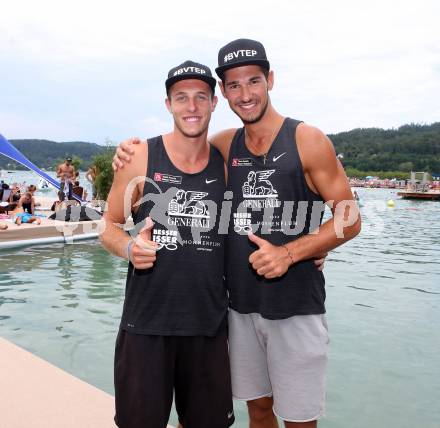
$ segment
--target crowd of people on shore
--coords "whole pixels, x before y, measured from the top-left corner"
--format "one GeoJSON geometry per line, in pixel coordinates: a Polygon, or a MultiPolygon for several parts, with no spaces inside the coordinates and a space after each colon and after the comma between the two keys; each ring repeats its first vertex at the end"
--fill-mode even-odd
{"type": "MultiPolygon", "coordinates": [[[[41,216],[35,213],[35,209],[38,204],[35,200],[34,193],[38,190],[36,186],[32,184],[25,187],[23,191],[21,186],[15,182],[11,187],[2,181],[0,192],[0,197],[2,201],[0,208],[0,215],[5,219],[11,218],[15,224],[20,225],[23,223],[32,223],[41,224],[41,216]]],[[[0,223],[0,230],[6,230],[8,227],[6,223],[0,223]]]]}
{"type": "MultiPolygon", "coordinates": [[[[406,180],[388,179],[381,179],[378,177],[370,177],[362,178],[350,177],[349,180],[350,186],[354,187],[377,188],[400,189],[404,189],[408,188],[411,184],[411,180],[407,179],[406,180]]],[[[433,180],[426,183],[428,189],[440,189],[440,180],[433,180]]]]}
{"type": "MultiPolygon", "coordinates": [[[[37,190],[37,186],[33,184],[27,185],[24,183],[15,183],[9,184],[1,179],[0,186],[0,231],[8,229],[8,224],[2,220],[11,220],[17,225],[24,223],[39,225],[46,216],[35,212],[40,203],[36,202],[34,194],[37,190]]],[[[79,172],[72,164],[72,158],[66,157],[65,161],[59,165],[56,170],[56,174],[61,184],[59,191],[57,193],[58,199],[54,201],[50,209],[53,213],[65,209],[70,205],[80,204],[78,199],[83,200],[87,198],[88,194],[84,187],[80,185],[79,178],[79,172]]],[[[96,178],[96,171],[95,167],[91,167],[85,174],[85,178],[91,183],[93,191],[93,197],[97,196],[93,185],[96,178]]]]}

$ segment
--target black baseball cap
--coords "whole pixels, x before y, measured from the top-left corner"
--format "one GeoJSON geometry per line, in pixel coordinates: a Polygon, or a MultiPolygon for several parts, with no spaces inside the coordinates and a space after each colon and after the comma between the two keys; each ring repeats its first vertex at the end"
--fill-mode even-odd
{"type": "Polygon", "coordinates": [[[207,83],[211,88],[213,93],[215,93],[216,79],[212,77],[212,74],[210,68],[202,64],[188,60],[183,63],[171,69],[168,73],[168,77],[165,83],[167,93],[172,85],[177,82],[181,80],[192,79],[198,79],[203,81],[207,83]]]}
{"type": "Polygon", "coordinates": [[[218,76],[222,79],[225,71],[232,68],[248,65],[258,65],[270,71],[270,64],[266,56],[265,48],[260,42],[249,39],[238,39],[229,43],[220,49],[218,55],[218,66],[215,70],[218,76]]]}

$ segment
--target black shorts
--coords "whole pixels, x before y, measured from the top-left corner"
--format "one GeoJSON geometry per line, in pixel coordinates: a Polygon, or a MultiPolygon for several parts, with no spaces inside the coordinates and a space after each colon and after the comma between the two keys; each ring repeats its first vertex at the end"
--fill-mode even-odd
{"type": "Polygon", "coordinates": [[[173,400],[173,390],[175,394],[175,404],[179,420],[184,428],[228,428],[234,421],[226,329],[214,337],[192,336],[157,336],[132,334],[120,329],[116,343],[115,358],[115,394],[116,412],[115,421],[119,428],[166,428],[173,400]]]}

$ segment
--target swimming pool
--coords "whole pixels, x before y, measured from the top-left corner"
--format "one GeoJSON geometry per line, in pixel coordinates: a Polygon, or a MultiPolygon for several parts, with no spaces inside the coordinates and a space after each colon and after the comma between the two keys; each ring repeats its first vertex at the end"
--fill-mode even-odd
{"type": "MultiPolygon", "coordinates": [[[[439,428],[440,369],[438,353],[440,346],[440,267],[438,261],[440,246],[440,202],[396,201],[396,207],[388,210],[385,201],[396,196],[391,190],[361,189],[359,193],[366,204],[363,231],[360,237],[330,254],[326,268],[328,321],[330,326],[331,348],[328,381],[327,417],[319,426],[326,428],[401,428],[419,426],[426,428],[439,428]],[[368,201],[379,201],[369,207],[368,201]]],[[[12,341],[86,381],[113,394],[113,348],[123,304],[126,263],[110,255],[95,241],[70,245],[41,246],[0,253],[0,335],[12,341]]],[[[246,409],[242,403],[236,403],[237,422],[234,426],[240,428],[247,427],[246,409]]]]}

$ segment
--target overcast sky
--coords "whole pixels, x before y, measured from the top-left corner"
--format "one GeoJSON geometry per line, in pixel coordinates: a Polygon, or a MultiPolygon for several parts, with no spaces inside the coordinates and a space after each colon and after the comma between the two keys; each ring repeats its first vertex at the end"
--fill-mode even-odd
{"type": "MultiPolygon", "coordinates": [[[[263,43],[275,74],[275,86],[271,94],[273,104],[281,114],[303,120],[330,134],[359,127],[397,127],[406,123],[431,123],[440,120],[440,1],[312,1],[230,1],[214,2],[194,0],[190,2],[154,1],[38,1],[2,2],[0,13],[0,133],[9,139],[36,138],[64,141],[78,140],[102,143],[107,139],[118,141],[131,136],[151,137],[172,129],[172,120],[164,105],[165,92],[164,83],[168,70],[189,58],[215,68],[218,49],[231,40],[242,37],[257,39],[263,43]]],[[[225,100],[221,99],[211,122],[211,132],[241,124],[229,109],[225,100]]]]}

